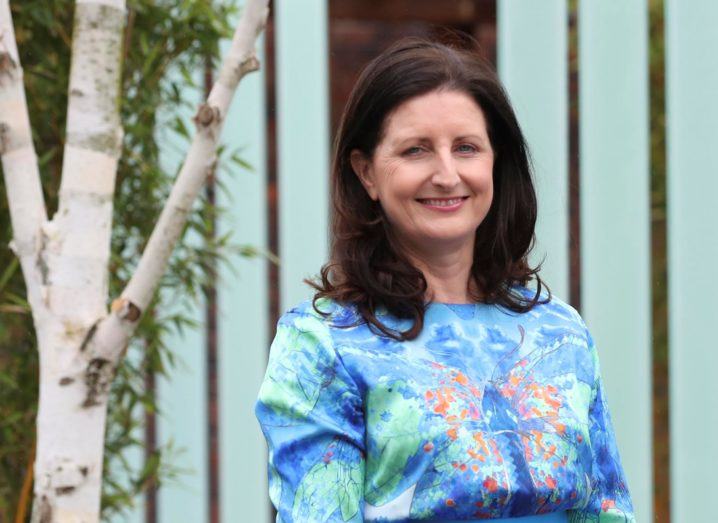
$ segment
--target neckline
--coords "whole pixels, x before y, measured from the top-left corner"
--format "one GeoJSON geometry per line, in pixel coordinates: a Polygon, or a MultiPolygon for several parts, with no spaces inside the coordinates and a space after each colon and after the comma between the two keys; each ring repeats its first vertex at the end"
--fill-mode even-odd
{"type": "Polygon", "coordinates": [[[466,308],[489,305],[485,302],[459,303],[441,302],[431,301],[429,302],[425,302],[427,307],[434,306],[444,306],[466,308]]]}

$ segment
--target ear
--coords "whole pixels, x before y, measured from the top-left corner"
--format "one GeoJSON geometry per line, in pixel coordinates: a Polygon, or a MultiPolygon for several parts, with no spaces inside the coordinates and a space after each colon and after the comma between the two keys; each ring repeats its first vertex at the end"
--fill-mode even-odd
{"type": "Polygon", "coordinates": [[[376,201],[378,198],[378,194],[374,178],[374,174],[370,160],[358,149],[351,150],[350,161],[352,168],[372,200],[376,201]]]}

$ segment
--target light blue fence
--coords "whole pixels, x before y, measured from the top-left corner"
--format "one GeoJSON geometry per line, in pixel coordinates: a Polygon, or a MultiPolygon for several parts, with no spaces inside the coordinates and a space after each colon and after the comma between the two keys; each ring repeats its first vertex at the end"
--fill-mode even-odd
{"type": "Polygon", "coordinates": [[[582,313],[593,333],[599,352],[619,446],[635,506],[637,521],[653,521],[652,510],[651,305],[650,235],[648,10],[646,1],[604,2],[595,1],[580,2],[578,32],[579,40],[580,190],[582,313]]]}
{"type": "Polygon", "coordinates": [[[710,0],[694,1],[666,0],[666,55],[668,191],[669,328],[671,395],[671,480],[673,521],[711,521],[714,470],[718,462],[718,444],[713,436],[718,430],[718,382],[713,371],[718,364],[718,353],[712,329],[718,324],[718,280],[710,274],[718,257],[718,206],[715,199],[718,194],[718,88],[718,3],[710,0]]]}
{"type": "MultiPolygon", "coordinates": [[[[639,522],[652,521],[651,358],[648,70],[647,0],[581,0],[579,12],[580,173],[582,312],[597,342],[611,411],[639,522]]],[[[712,329],[718,320],[718,281],[711,272],[718,255],[718,153],[718,3],[713,0],[666,0],[670,301],[672,506],[674,523],[709,521],[713,467],[718,464],[718,387],[712,374],[718,363],[712,329]]],[[[282,310],[311,294],[301,279],[316,272],[327,256],[329,138],[327,0],[276,1],[275,10],[278,174],[282,310]]],[[[498,0],[498,68],[533,152],[540,203],[537,258],[546,253],[545,278],[558,297],[569,298],[568,113],[568,17],[566,0],[498,0]]],[[[266,264],[261,259],[239,260],[239,278],[224,273],[219,293],[221,521],[268,522],[265,446],[251,410],[263,372],[269,342],[266,264]]],[[[159,430],[188,449],[182,464],[196,470],[180,484],[160,489],[160,522],[208,521],[204,358],[201,336],[194,334],[176,345],[188,364],[187,372],[160,387],[166,416],[159,430]]],[[[220,227],[234,230],[238,241],[266,247],[266,183],[264,71],[243,80],[223,135],[231,147],[244,146],[243,154],[256,168],[232,180],[232,219],[220,227]]]]}
{"type": "Polygon", "coordinates": [[[557,0],[531,1],[499,0],[497,4],[497,33],[498,69],[530,147],[536,172],[536,187],[539,205],[539,221],[537,225],[537,245],[531,261],[535,264],[547,255],[542,272],[553,293],[569,301],[569,235],[568,166],[568,84],[567,9],[566,2],[557,0]]]}

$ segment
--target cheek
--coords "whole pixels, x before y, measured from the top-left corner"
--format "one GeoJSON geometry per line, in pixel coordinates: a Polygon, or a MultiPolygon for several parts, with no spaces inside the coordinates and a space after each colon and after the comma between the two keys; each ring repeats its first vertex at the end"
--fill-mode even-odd
{"type": "Polygon", "coordinates": [[[476,192],[491,195],[493,191],[493,161],[487,160],[478,165],[477,164],[476,174],[474,178],[474,187],[476,192]]]}
{"type": "Polygon", "coordinates": [[[418,187],[415,173],[406,172],[398,162],[387,165],[381,175],[380,189],[381,197],[385,202],[393,202],[395,206],[398,202],[404,202],[409,199],[413,199],[416,194],[418,187]]]}

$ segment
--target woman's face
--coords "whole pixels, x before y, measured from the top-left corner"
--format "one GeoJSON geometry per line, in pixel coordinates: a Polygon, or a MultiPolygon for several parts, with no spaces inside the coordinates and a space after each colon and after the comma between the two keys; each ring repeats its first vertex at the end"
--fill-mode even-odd
{"type": "Polygon", "coordinates": [[[492,175],[494,155],[489,139],[483,112],[473,99],[463,92],[438,90],[411,99],[398,106],[387,118],[382,139],[376,147],[373,157],[368,159],[358,150],[352,151],[351,163],[370,197],[379,201],[398,238],[420,252],[434,252],[438,249],[473,249],[476,230],[489,211],[493,195],[492,175]]]}

